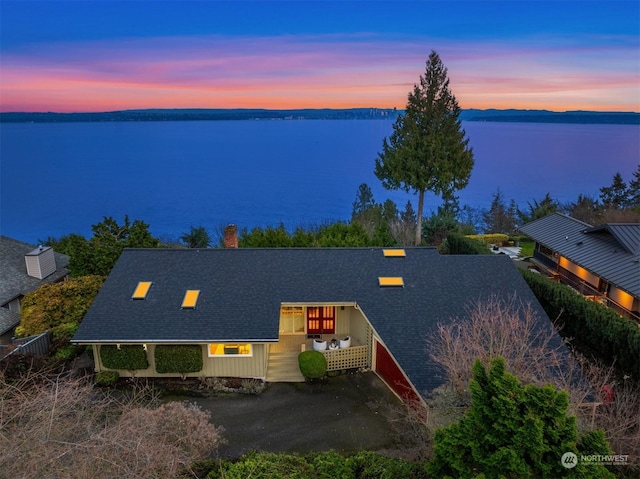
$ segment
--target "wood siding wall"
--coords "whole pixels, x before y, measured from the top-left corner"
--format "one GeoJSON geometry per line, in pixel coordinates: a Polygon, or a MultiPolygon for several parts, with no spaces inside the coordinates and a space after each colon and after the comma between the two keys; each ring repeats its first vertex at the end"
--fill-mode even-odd
{"type": "MultiPolygon", "coordinates": [[[[266,375],[267,353],[267,348],[265,344],[252,344],[253,355],[249,357],[231,357],[227,356],[209,357],[207,344],[201,345],[203,360],[203,368],[200,372],[186,373],[186,377],[230,377],[264,379],[266,375]]],[[[148,368],[134,371],[124,370],[118,370],[121,377],[181,377],[180,373],[156,373],[154,357],[155,344],[147,344],[147,352],[148,368]]],[[[109,369],[102,365],[100,358],[98,345],[93,345],[96,371],[109,369]]]]}

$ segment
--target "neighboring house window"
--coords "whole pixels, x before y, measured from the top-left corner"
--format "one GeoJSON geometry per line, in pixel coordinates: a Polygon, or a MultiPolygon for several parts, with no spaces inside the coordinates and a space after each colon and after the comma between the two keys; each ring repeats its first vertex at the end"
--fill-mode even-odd
{"type": "Polygon", "coordinates": [[[219,356],[241,356],[248,357],[252,356],[252,349],[251,344],[247,343],[217,343],[213,344],[208,344],[208,357],[219,356]]]}
{"type": "Polygon", "coordinates": [[[292,307],[281,307],[279,332],[282,334],[304,333],[305,329],[305,325],[304,308],[300,306],[294,306],[292,307]]]}
{"type": "Polygon", "coordinates": [[[331,306],[323,306],[319,307],[307,307],[307,334],[335,334],[335,307],[331,306]]]}

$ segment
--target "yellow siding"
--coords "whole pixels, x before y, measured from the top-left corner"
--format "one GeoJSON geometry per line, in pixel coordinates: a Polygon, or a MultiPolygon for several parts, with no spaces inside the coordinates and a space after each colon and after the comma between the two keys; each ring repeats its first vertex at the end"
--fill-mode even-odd
{"type": "MultiPolygon", "coordinates": [[[[200,372],[189,373],[185,375],[188,377],[227,377],[250,378],[262,378],[266,377],[267,349],[265,344],[252,344],[253,356],[249,357],[209,357],[207,353],[207,345],[202,345],[203,363],[203,368],[200,372]]],[[[127,370],[118,370],[121,377],[181,377],[180,373],[170,373],[160,374],[155,371],[154,348],[155,350],[155,344],[147,344],[147,357],[149,364],[148,369],[131,371],[127,370]]],[[[105,369],[100,362],[98,347],[94,345],[95,370],[98,371],[105,369]]]]}

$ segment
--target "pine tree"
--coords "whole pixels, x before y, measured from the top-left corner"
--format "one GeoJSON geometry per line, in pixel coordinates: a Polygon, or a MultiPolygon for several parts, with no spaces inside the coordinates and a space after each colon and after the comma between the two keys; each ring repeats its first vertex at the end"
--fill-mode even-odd
{"type": "Polygon", "coordinates": [[[447,205],[455,201],[455,192],[467,186],[474,162],[472,149],[468,145],[469,140],[465,136],[459,117],[461,110],[454,95],[450,92],[448,73],[437,53],[432,51],[426,63],[426,71],[409,94],[405,114],[399,115],[393,126],[393,133],[383,141],[382,151],[376,160],[375,173],[386,189],[412,190],[418,194],[418,202],[416,236],[416,244],[420,245],[425,192],[430,191],[441,196],[447,205]]]}
{"type": "Polygon", "coordinates": [[[574,468],[567,468],[561,464],[561,457],[568,452],[579,455],[602,454],[612,454],[603,433],[598,431],[588,433],[578,438],[575,417],[567,417],[568,395],[564,392],[559,392],[549,385],[540,387],[532,384],[525,386],[513,375],[506,371],[504,358],[492,359],[488,372],[479,360],[473,366],[474,375],[471,383],[472,407],[461,420],[448,427],[437,430],[434,439],[434,458],[427,464],[427,471],[433,477],[477,478],[496,479],[506,477],[547,479],[563,477],[590,478],[614,478],[603,466],[578,463],[574,468]]]}

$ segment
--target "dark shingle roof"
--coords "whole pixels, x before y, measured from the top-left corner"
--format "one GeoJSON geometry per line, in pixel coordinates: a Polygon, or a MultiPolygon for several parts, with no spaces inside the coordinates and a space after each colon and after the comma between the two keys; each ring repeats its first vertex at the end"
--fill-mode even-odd
{"type": "Polygon", "coordinates": [[[294,248],[290,249],[170,249],[127,249],[122,254],[77,331],[73,342],[183,342],[276,341],[278,337],[280,303],[357,303],[396,359],[419,390],[431,389],[441,382],[425,351],[425,339],[437,326],[453,317],[466,317],[468,305],[491,295],[502,297],[517,295],[520,301],[531,304],[544,321],[547,317],[511,260],[505,256],[482,255],[442,256],[433,248],[409,248],[405,258],[385,258],[380,248],[294,248]],[[187,289],[201,290],[195,310],[181,310],[180,305],[187,289]],[[129,299],[139,281],[154,282],[145,300],[129,299]],[[403,276],[404,287],[381,288],[378,283],[379,276],[403,276]]]}
{"type": "Polygon", "coordinates": [[[25,262],[25,256],[37,247],[0,235],[0,305],[3,305],[27,293],[35,290],[43,284],[55,282],[60,280],[70,273],[66,268],[69,262],[69,256],[58,253],[54,253],[56,265],[56,271],[42,280],[28,275],[25,262]]]}
{"type": "Polygon", "coordinates": [[[636,297],[640,297],[640,223],[628,223],[608,224],[596,227],[559,213],[555,213],[536,220],[521,227],[522,232],[536,241],[550,248],[571,261],[636,297]]]}

